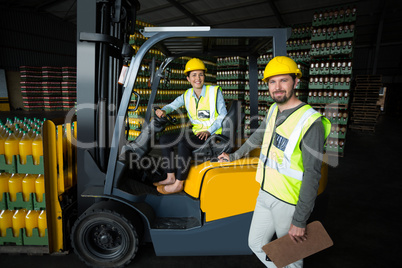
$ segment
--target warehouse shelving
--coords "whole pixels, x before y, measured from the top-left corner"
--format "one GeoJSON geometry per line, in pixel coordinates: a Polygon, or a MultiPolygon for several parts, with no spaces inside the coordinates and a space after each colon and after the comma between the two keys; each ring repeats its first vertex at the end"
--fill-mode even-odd
{"type": "Polygon", "coordinates": [[[356,16],[357,12],[356,8],[344,7],[339,7],[328,10],[320,10],[315,12],[312,22],[311,39],[311,49],[310,53],[311,57],[309,82],[308,103],[318,110],[330,120],[332,124],[331,133],[327,141],[326,150],[329,154],[333,154],[339,156],[343,156],[344,151],[347,127],[350,113],[349,109],[350,93],[352,84],[353,66],[353,47],[354,41],[356,16]]]}

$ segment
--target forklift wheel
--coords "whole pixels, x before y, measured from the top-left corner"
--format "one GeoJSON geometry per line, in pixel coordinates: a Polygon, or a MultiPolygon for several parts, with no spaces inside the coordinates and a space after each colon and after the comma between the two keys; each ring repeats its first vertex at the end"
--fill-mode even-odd
{"type": "Polygon", "coordinates": [[[111,201],[101,201],[90,207],[86,212],[81,215],[75,223],[72,232],[71,238],[73,247],[75,252],[87,265],[97,267],[122,267],[130,263],[137,253],[139,244],[139,232],[142,232],[142,224],[133,211],[126,208],[127,212],[121,215],[123,204],[111,201]],[[129,216],[132,218],[125,218],[129,216]]]}

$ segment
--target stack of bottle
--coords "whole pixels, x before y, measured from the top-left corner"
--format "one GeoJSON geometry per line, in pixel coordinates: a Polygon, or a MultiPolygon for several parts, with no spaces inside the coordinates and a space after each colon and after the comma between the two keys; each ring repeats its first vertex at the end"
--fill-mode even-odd
{"type": "Polygon", "coordinates": [[[47,234],[45,195],[45,183],[43,174],[0,173],[0,245],[10,244],[21,245],[47,245],[47,234]]]}
{"type": "Polygon", "coordinates": [[[258,57],[257,62],[258,65],[265,65],[273,58],[273,54],[271,53],[265,53],[267,54],[263,54],[258,57]]]}
{"type": "Polygon", "coordinates": [[[34,120],[25,118],[22,120],[16,117],[13,122],[9,117],[5,123],[0,121],[0,172],[3,171],[15,172],[18,165],[43,166],[43,147],[42,135],[41,134],[43,121],[35,118],[34,120]]]}
{"type": "Polygon", "coordinates": [[[247,64],[246,58],[241,57],[237,56],[231,56],[233,57],[228,57],[218,58],[217,61],[217,65],[219,69],[219,67],[228,66],[246,66],[246,62],[247,64]]]}
{"type": "Polygon", "coordinates": [[[47,227],[46,210],[35,210],[18,209],[14,210],[0,210],[0,246],[7,245],[15,245],[19,246],[24,245],[47,245],[48,243],[47,227]]]}
{"type": "Polygon", "coordinates": [[[223,96],[225,100],[225,101],[238,100],[242,100],[244,99],[244,95],[245,91],[235,90],[224,90],[223,92],[223,96]]]}
{"type": "Polygon", "coordinates": [[[329,105],[329,106],[321,108],[316,108],[321,114],[329,119],[331,123],[331,131],[326,144],[326,151],[341,156],[343,155],[346,135],[347,125],[348,123],[349,113],[348,109],[341,106],[338,107],[329,105]]]}
{"type": "Polygon", "coordinates": [[[310,103],[323,104],[335,104],[337,103],[342,105],[346,105],[349,101],[349,91],[341,90],[337,90],[326,89],[322,90],[310,90],[308,93],[308,102],[310,103]]]}
{"type": "Polygon", "coordinates": [[[219,81],[218,79],[217,84],[217,85],[221,87],[224,90],[244,90],[246,86],[246,81],[242,80],[223,80],[219,81]]]}
{"type": "Polygon", "coordinates": [[[247,69],[247,59],[237,56],[227,57],[217,58],[217,84],[224,90],[244,90],[246,86],[246,82],[245,77],[247,69]]]}
{"type": "Polygon", "coordinates": [[[22,119],[15,117],[14,119],[8,118],[5,123],[0,121],[0,245],[48,245],[46,226],[46,210],[45,191],[43,169],[43,144],[41,132],[44,120],[26,118],[22,119]]]}
{"type": "Polygon", "coordinates": [[[140,46],[149,38],[144,37],[139,31],[145,27],[154,27],[154,25],[149,23],[137,20],[136,19],[135,31],[133,35],[130,35],[129,39],[129,43],[134,46],[140,46]]]}
{"type": "Polygon", "coordinates": [[[311,36],[311,25],[301,24],[303,25],[294,25],[292,28],[292,34],[287,43],[287,55],[299,63],[302,62],[310,62],[311,36]]]}
{"type": "Polygon", "coordinates": [[[38,174],[8,173],[4,172],[0,174],[0,190],[1,204],[0,209],[8,208],[15,209],[13,208],[23,207],[28,209],[37,208],[45,208],[45,199],[44,192],[45,194],[44,178],[44,174],[38,174]]]}
{"type": "Polygon", "coordinates": [[[355,7],[339,7],[325,10],[319,10],[315,12],[312,20],[311,43],[311,59],[309,71],[310,75],[308,83],[308,103],[317,109],[321,110],[325,115],[330,120],[334,127],[328,140],[326,150],[331,153],[339,156],[343,156],[346,132],[346,126],[348,122],[348,108],[353,70],[353,46],[354,42],[357,11],[355,7]]]}
{"type": "MultiPolygon", "coordinates": [[[[225,101],[226,107],[229,107],[230,103],[235,100],[242,101],[244,100],[246,87],[248,83],[246,75],[248,74],[247,58],[245,58],[238,56],[234,56],[230,57],[223,57],[217,58],[216,82],[222,89],[223,96],[225,101]]],[[[244,109],[244,105],[242,105],[242,109],[244,109]]]]}

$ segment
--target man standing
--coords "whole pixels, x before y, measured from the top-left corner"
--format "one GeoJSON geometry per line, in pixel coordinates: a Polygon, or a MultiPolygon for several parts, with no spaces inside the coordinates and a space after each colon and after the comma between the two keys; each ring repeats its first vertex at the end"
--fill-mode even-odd
{"type": "MultiPolygon", "coordinates": [[[[256,175],[256,179],[261,185],[250,228],[249,239],[249,246],[259,259],[268,267],[276,267],[266,256],[262,249],[264,245],[271,241],[274,234],[280,237],[288,234],[295,243],[300,243],[307,239],[306,228],[306,223],[313,209],[321,176],[321,167],[325,141],[329,134],[331,127],[329,120],[320,114],[307,104],[299,100],[295,94],[296,87],[302,75],[295,62],[290,58],[283,56],[277,56],[270,61],[265,68],[263,81],[268,83],[270,96],[275,102],[269,109],[266,119],[260,126],[238,150],[232,154],[222,153],[218,158],[222,161],[233,161],[242,157],[255,148],[262,146],[256,175]]],[[[286,267],[303,267],[303,260],[300,260],[286,267]]]]}

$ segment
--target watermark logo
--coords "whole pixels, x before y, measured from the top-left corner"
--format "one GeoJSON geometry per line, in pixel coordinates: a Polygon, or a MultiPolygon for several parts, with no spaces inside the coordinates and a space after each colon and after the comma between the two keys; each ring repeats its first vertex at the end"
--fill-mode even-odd
{"type": "MultiPolygon", "coordinates": [[[[177,128],[175,135],[169,135],[170,139],[164,144],[159,143],[159,139],[156,138],[164,129],[169,123],[157,121],[154,117],[149,124],[144,124],[139,138],[132,142],[137,147],[148,147],[154,149],[161,149],[170,148],[176,146],[184,139],[192,148],[196,148],[200,145],[191,139],[192,133],[191,126],[187,126],[186,120],[183,120],[188,116],[181,110],[176,110],[176,116],[179,120],[178,123],[182,126],[177,128]]],[[[237,148],[241,146],[241,139],[243,130],[239,122],[233,122],[230,117],[223,120],[223,134],[227,135],[227,141],[212,142],[208,145],[213,152],[217,152],[216,148],[220,147],[224,149],[223,142],[230,142],[229,148],[237,148]]],[[[108,119],[115,123],[116,127],[121,129],[117,132],[109,129],[111,135],[118,133],[120,137],[117,144],[112,144],[111,147],[118,146],[120,150],[122,146],[126,143],[125,136],[126,117],[115,117],[108,119]]],[[[339,164],[339,157],[335,153],[329,157],[324,156],[324,153],[316,150],[304,144],[303,148],[309,152],[314,157],[327,164],[332,167],[337,167],[339,164]]],[[[251,149],[261,148],[263,135],[266,129],[257,128],[254,132],[258,139],[246,139],[245,144],[251,149]]],[[[73,134],[71,137],[70,143],[78,148],[87,149],[95,148],[100,145],[95,141],[85,142],[75,138],[73,134]]],[[[132,158],[129,162],[140,164],[142,166],[147,167],[147,165],[156,166],[163,166],[166,160],[153,160],[147,159],[142,161],[139,159],[132,158]]],[[[320,110],[321,113],[333,119],[335,116],[328,116],[329,111],[339,111],[338,103],[334,102],[326,105],[325,108],[320,110]]],[[[76,109],[82,113],[87,110],[92,113],[97,111],[98,106],[94,104],[79,104],[76,109]]],[[[65,118],[65,123],[72,123],[76,110],[72,108],[67,114],[65,118]]],[[[194,155],[195,163],[200,163],[205,162],[205,155],[194,155]]],[[[332,135],[330,141],[334,144],[339,144],[337,135],[332,135]]],[[[183,160],[178,158],[174,160],[176,164],[185,162],[189,163],[188,159],[183,160]]],[[[116,111],[116,107],[110,105],[107,111],[116,111]]],[[[246,161],[246,165],[251,164],[255,164],[255,158],[250,158],[250,164],[246,161]]],[[[258,120],[258,116],[254,116],[251,120],[258,120]]],[[[238,116],[235,120],[239,120],[238,116]]],[[[132,157],[136,157],[134,153],[132,157]]],[[[212,156],[217,158],[217,155],[212,156]]]]}

